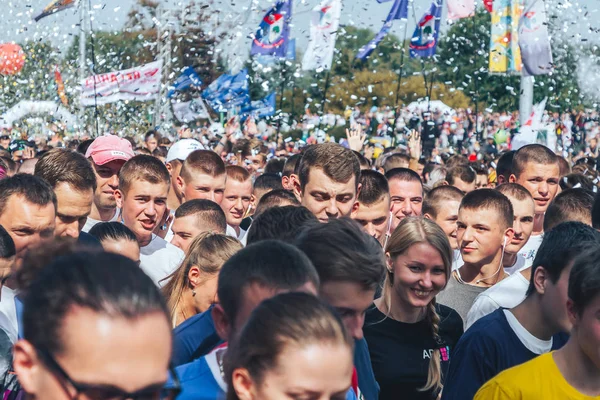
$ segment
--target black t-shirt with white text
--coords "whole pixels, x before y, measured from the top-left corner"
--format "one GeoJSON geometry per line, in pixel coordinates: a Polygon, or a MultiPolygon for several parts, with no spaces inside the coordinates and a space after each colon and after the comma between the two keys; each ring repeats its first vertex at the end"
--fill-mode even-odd
{"type": "MultiPolygon", "coordinates": [[[[415,323],[403,323],[387,317],[373,305],[367,312],[363,329],[368,346],[375,377],[380,386],[380,400],[395,400],[399,399],[422,400],[436,399],[437,393],[431,390],[424,392],[417,390],[426,384],[430,359],[433,349],[440,347],[435,342],[430,326],[426,320],[415,323]]],[[[443,305],[435,305],[440,319],[439,334],[443,342],[440,352],[442,361],[442,375],[447,372],[452,352],[455,346],[463,332],[463,321],[456,311],[443,305]]]]}

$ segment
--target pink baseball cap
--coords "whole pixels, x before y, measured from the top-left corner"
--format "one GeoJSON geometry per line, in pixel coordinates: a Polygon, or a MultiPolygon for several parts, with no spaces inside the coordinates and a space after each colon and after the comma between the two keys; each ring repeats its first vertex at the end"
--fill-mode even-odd
{"type": "Polygon", "coordinates": [[[126,161],[135,156],[132,148],[131,143],[127,140],[114,135],[106,135],[98,137],[94,140],[87,150],[85,155],[86,159],[91,157],[94,163],[98,165],[102,165],[115,160],[122,160],[126,161]]]}

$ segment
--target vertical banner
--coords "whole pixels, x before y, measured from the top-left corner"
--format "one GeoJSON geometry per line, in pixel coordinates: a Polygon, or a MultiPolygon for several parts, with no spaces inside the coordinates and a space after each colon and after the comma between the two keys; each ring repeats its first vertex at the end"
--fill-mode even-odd
{"type": "Polygon", "coordinates": [[[313,8],[312,13],[310,31],[310,37],[308,47],[302,61],[302,70],[330,70],[334,52],[342,5],[340,0],[323,0],[320,4],[313,8]]]}
{"type": "Polygon", "coordinates": [[[518,40],[521,51],[523,66],[523,76],[548,74],[552,71],[553,65],[553,60],[549,35],[547,26],[548,24],[544,0],[532,0],[524,12],[519,24],[519,38],[518,40]]]}
{"type": "Polygon", "coordinates": [[[442,10],[442,0],[433,0],[429,10],[425,14],[418,23],[416,27],[409,45],[410,56],[411,58],[422,57],[431,57],[436,54],[436,50],[438,41],[441,22],[442,10]]]}
{"type": "Polygon", "coordinates": [[[68,106],[68,100],[65,92],[65,88],[61,73],[60,72],[57,65],[56,67],[55,65],[54,77],[55,75],[55,81],[57,85],[57,93],[61,102],[64,106],[68,106]]]}
{"type": "Polygon", "coordinates": [[[280,0],[277,4],[266,13],[261,22],[253,38],[251,51],[251,55],[257,55],[255,54],[276,56],[282,58],[286,57],[288,43],[289,41],[290,23],[292,15],[292,11],[291,0],[280,0]]]}
{"type": "Polygon", "coordinates": [[[518,44],[518,25],[520,16],[522,12],[521,0],[494,0],[491,16],[491,34],[490,47],[489,70],[492,73],[514,73],[521,71],[521,61],[520,50],[518,44]]]}

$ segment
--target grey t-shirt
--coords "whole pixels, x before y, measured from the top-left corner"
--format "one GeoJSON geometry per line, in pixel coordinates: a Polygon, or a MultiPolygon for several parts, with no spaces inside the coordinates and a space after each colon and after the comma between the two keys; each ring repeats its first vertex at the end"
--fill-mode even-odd
{"type": "Polygon", "coordinates": [[[436,299],[438,303],[449,307],[453,309],[461,316],[462,320],[466,323],[468,313],[474,303],[475,300],[478,295],[489,288],[459,283],[453,273],[445,289],[438,294],[436,299]]]}

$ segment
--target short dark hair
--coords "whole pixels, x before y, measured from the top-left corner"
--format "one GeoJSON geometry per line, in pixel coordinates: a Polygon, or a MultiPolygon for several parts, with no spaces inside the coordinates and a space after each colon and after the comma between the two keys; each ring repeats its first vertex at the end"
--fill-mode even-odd
{"type": "Polygon", "coordinates": [[[54,354],[59,354],[65,350],[65,345],[62,341],[61,327],[68,312],[75,306],[89,309],[102,314],[129,319],[134,319],[157,311],[163,314],[167,325],[169,320],[168,313],[164,299],[150,278],[131,260],[121,255],[99,252],[79,252],[57,258],[41,270],[29,287],[24,298],[23,325],[24,338],[30,342],[36,349],[43,349],[54,354]]]}
{"type": "Polygon", "coordinates": [[[446,180],[449,185],[453,185],[457,179],[459,179],[466,183],[473,183],[476,179],[476,172],[472,167],[463,165],[458,165],[449,169],[446,175],[446,180]]]}
{"type": "Polygon", "coordinates": [[[319,287],[319,276],[307,256],[293,246],[276,240],[265,240],[250,245],[236,253],[224,264],[219,273],[217,294],[221,305],[226,315],[230,321],[234,321],[244,299],[244,289],[251,284],[257,284],[267,288],[294,290],[310,282],[319,287]]]}
{"type": "Polygon", "coordinates": [[[291,242],[295,240],[301,230],[310,222],[318,223],[318,219],[306,208],[302,206],[285,206],[281,207],[273,207],[265,210],[258,215],[253,221],[247,234],[247,244],[255,243],[262,240],[271,239],[275,239],[287,242],[291,242]]]}
{"type": "Polygon", "coordinates": [[[581,254],[587,245],[593,244],[596,248],[600,243],[600,234],[590,226],[580,222],[570,221],[561,223],[545,234],[542,242],[537,252],[532,265],[530,285],[527,292],[528,296],[535,291],[534,278],[536,269],[542,267],[547,271],[551,282],[556,283],[560,278],[562,271],[568,267],[577,255],[581,254]]]}
{"type": "Polygon", "coordinates": [[[496,168],[496,172],[497,176],[503,176],[507,183],[512,172],[512,164],[514,156],[516,151],[512,150],[506,152],[499,157],[496,168]]]}
{"type": "Polygon", "coordinates": [[[305,150],[299,164],[298,174],[301,187],[303,190],[309,181],[309,173],[311,169],[319,169],[323,170],[324,174],[335,182],[346,183],[350,181],[354,176],[355,180],[355,187],[358,187],[361,173],[360,165],[359,161],[352,151],[338,144],[329,142],[310,146],[305,150]]]}
{"type": "Polygon", "coordinates": [[[154,157],[149,155],[140,154],[133,157],[124,164],[119,173],[119,188],[125,195],[135,180],[144,181],[153,184],[158,184],[163,183],[170,184],[170,177],[169,172],[166,167],[161,161],[154,157]]]}
{"type": "Polygon", "coordinates": [[[281,178],[278,174],[268,173],[264,173],[256,178],[253,185],[253,189],[255,190],[270,191],[278,189],[283,189],[281,178]]]}
{"type": "Polygon", "coordinates": [[[423,215],[427,214],[433,218],[437,218],[438,213],[443,206],[445,202],[452,200],[458,201],[460,203],[465,194],[456,187],[447,185],[442,185],[431,190],[425,197],[422,207],[422,213],[423,215]]]}
{"type": "Polygon", "coordinates": [[[565,190],[575,188],[581,188],[586,189],[591,191],[595,186],[592,180],[588,177],[584,175],[577,173],[573,173],[562,177],[559,181],[559,184],[562,190],[565,190]]]}
{"type": "Polygon", "coordinates": [[[289,176],[295,173],[296,166],[300,160],[302,156],[302,154],[295,154],[286,159],[282,172],[282,176],[291,177],[289,176]]]}
{"type": "Polygon", "coordinates": [[[352,150],[355,155],[359,161],[361,168],[370,168],[371,166],[371,162],[363,155],[359,152],[354,150],[352,150]]]}
{"type": "Polygon", "coordinates": [[[447,159],[445,164],[447,169],[450,169],[460,165],[464,166],[468,166],[469,162],[468,158],[462,155],[458,154],[459,155],[453,155],[451,156],[447,159]]]}
{"type": "Polygon", "coordinates": [[[280,158],[276,158],[274,157],[269,160],[266,165],[264,169],[264,173],[267,174],[277,174],[279,177],[282,172],[285,164],[285,159],[280,158]]]}
{"type": "Polygon", "coordinates": [[[375,290],[383,282],[385,269],[385,260],[383,251],[380,244],[372,237],[363,231],[358,223],[347,218],[334,219],[325,224],[312,224],[301,232],[295,244],[308,256],[317,270],[322,283],[333,281],[346,281],[358,283],[365,290],[375,290]]]}
{"type": "Polygon", "coordinates": [[[52,188],[46,181],[39,177],[28,174],[15,174],[17,175],[0,180],[0,215],[2,215],[11,196],[16,195],[23,197],[27,202],[41,206],[45,206],[52,203],[56,209],[57,203],[56,197],[52,188]]]}
{"type": "Polygon", "coordinates": [[[16,250],[14,242],[10,235],[2,225],[0,225],[0,258],[5,259],[11,258],[16,254],[16,250]]]}
{"type": "Polygon", "coordinates": [[[528,163],[542,164],[544,165],[555,164],[559,167],[558,157],[548,147],[538,144],[531,144],[522,147],[518,150],[516,152],[513,159],[512,164],[511,172],[518,178],[525,169],[528,163]]]}
{"type": "Polygon", "coordinates": [[[358,201],[362,204],[367,205],[371,205],[380,201],[383,196],[389,196],[389,187],[387,179],[379,172],[371,170],[363,170],[361,173],[360,184],[361,182],[361,190],[358,197],[358,201]]]}
{"type": "Polygon", "coordinates": [[[406,168],[400,166],[404,164],[408,165],[410,163],[410,159],[409,155],[401,153],[391,153],[385,156],[385,160],[382,166],[385,173],[393,169],[398,168],[406,168]]]}
{"type": "Polygon", "coordinates": [[[34,174],[45,180],[54,188],[61,183],[66,183],[79,191],[96,190],[96,178],[90,162],[83,155],[72,150],[61,148],[56,148],[49,151],[39,158],[38,162],[35,165],[34,174]]]}
{"type": "Polygon", "coordinates": [[[161,138],[161,134],[154,130],[150,130],[148,131],[147,131],[144,137],[145,142],[146,141],[151,137],[153,137],[157,139],[157,143],[161,138]]]}
{"type": "Polygon", "coordinates": [[[76,150],[79,153],[83,155],[85,155],[88,149],[91,145],[93,143],[94,139],[88,139],[79,143],[76,150]]]}
{"type": "Polygon", "coordinates": [[[508,198],[503,194],[495,190],[485,188],[473,191],[466,194],[461,201],[460,210],[465,209],[469,210],[490,209],[494,210],[498,216],[500,223],[503,224],[502,229],[506,229],[513,226],[514,213],[512,204],[508,198]]]}
{"type": "Polygon", "coordinates": [[[408,182],[419,182],[423,186],[422,180],[420,176],[414,171],[410,169],[406,168],[395,168],[385,173],[385,177],[389,182],[394,179],[397,179],[401,181],[408,182]]]}
{"type": "Polygon", "coordinates": [[[134,233],[126,226],[119,222],[114,221],[110,222],[101,222],[96,224],[89,230],[89,234],[93,236],[101,242],[105,240],[112,240],[114,241],[125,240],[137,243],[137,239],[134,233]]]}
{"type": "Polygon", "coordinates": [[[180,218],[192,215],[196,216],[202,223],[202,225],[210,225],[219,228],[219,232],[225,232],[227,226],[225,213],[220,206],[211,200],[203,199],[194,199],[185,202],[179,206],[175,212],[175,218],[180,218]]]}
{"type": "Polygon", "coordinates": [[[277,207],[283,205],[290,205],[299,206],[300,203],[292,192],[284,189],[276,189],[269,192],[262,197],[259,202],[256,208],[254,215],[257,216],[261,213],[268,209],[273,207],[277,207]]]}
{"type": "Polygon", "coordinates": [[[587,243],[582,253],[575,260],[569,277],[568,294],[573,303],[578,314],[581,315],[585,309],[596,297],[600,295],[600,250],[597,243],[587,243]]]}
{"type": "Polygon", "coordinates": [[[569,189],[562,192],[557,195],[550,204],[545,214],[543,228],[545,233],[560,223],[568,221],[577,221],[588,224],[592,222],[592,210],[594,203],[594,193],[590,190],[579,188],[574,189],[569,189]]]}
{"type": "Polygon", "coordinates": [[[531,199],[533,202],[533,198],[531,194],[526,188],[519,184],[515,183],[505,183],[496,187],[494,190],[498,191],[506,196],[510,196],[515,198],[516,200],[521,201],[527,199],[531,199]]]}
{"type": "Polygon", "coordinates": [[[193,175],[199,173],[205,174],[214,177],[225,174],[225,164],[219,155],[212,151],[208,150],[196,150],[191,152],[183,163],[181,170],[180,175],[185,182],[189,182],[193,175]]]}
{"type": "Polygon", "coordinates": [[[593,228],[596,229],[600,230],[600,202],[599,198],[600,194],[596,193],[594,203],[591,211],[592,223],[593,228]]]}

